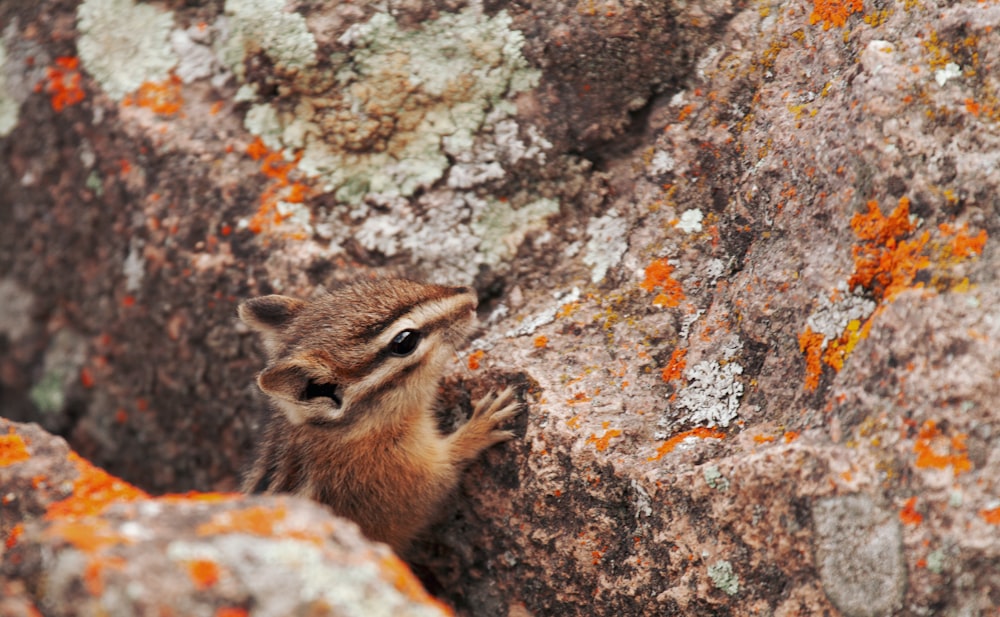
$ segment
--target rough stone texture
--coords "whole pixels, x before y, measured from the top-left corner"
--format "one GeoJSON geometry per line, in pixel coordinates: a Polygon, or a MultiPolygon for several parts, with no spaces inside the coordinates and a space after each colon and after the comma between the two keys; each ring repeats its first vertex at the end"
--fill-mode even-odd
{"type": "MultiPolygon", "coordinates": [[[[1000,460],[997,448],[1000,342],[997,235],[1000,231],[1000,4],[989,2],[819,0],[675,3],[628,0],[570,3],[439,0],[339,3],[272,0],[147,4],[170,29],[170,49],[144,49],[126,74],[149,80],[174,56],[173,76],[128,93],[91,59],[92,46],[132,40],[101,15],[127,0],[87,0],[85,55],[74,2],[17,0],[0,4],[0,400],[3,414],[63,434],[82,455],[150,492],[233,489],[260,413],[251,378],[261,362],[254,341],[233,319],[238,299],[273,291],[304,295],[357,276],[383,271],[477,286],[484,329],[443,385],[444,423],[459,421],[472,400],[500,381],[520,383],[530,408],[516,427],[524,439],[494,449],[471,468],[453,507],[412,558],[459,613],[481,615],[982,614],[1000,605],[1000,460]],[[853,572],[873,536],[889,552],[867,581],[853,572]]],[[[7,580],[12,604],[31,590],[19,580],[7,580]]]]}
{"type": "Polygon", "coordinates": [[[1,615],[152,615],[167,612],[188,615],[267,615],[276,617],[297,614],[343,616],[408,615],[429,617],[448,613],[429,597],[404,564],[383,545],[367,542],[353,523],[332,517],[326,510],[309,501],[286,497],[244,498],[235,495],[199,493],[151,499],[141,491],[93,467],[70,452],[63,439],[48,435],[35,425],[20,425],[0,419],[0,486],[4,486],[0,582],[5,598],[0,605],[1,615]]]}

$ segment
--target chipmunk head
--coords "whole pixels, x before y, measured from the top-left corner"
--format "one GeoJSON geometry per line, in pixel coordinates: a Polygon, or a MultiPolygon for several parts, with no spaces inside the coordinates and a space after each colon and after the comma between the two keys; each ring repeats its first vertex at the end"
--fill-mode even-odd
{"type": "Polygon", "coordinates": [[[261,335],[270,360],[256,380],[293,424],[334,422],[366,409],[400,410],[415,406],[425,407],[432,402],[447,359],[465,340],[471,330],[478,299],[470,288],[424,284],[402,279],[383,279],[353,283],[309,302],[275,294],[247,300],[238,307],[241,320],[261,335]]]}

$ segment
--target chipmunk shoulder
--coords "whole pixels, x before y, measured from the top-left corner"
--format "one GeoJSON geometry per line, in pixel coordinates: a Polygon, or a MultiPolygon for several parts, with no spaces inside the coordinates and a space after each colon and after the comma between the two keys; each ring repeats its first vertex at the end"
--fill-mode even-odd
{"type": "Polygon", "coordinates": [[[439,384],[447,362],[472,331],[478,299],[472,289],[419,283],[402,279],[380,279],[354,283],[310,301],[275,294],[248,300],[239,305],[239,318],[261,336],[267,355],[267,364],[257,377],[258,386],[271,402],[273,413],[259,440],[256,457],[243,481],[244,492],[288,492],[306,496],[329,506],[334,512],[357,522],[369,538],[385,542],[399,553],[429,524],[458,482],[463,466],[489,447],[512,438],[514,433],[496,427],[520,411],[510,388],[479,400],[470,419],[452,434],[443,436],[437,428],[436,409],[439,384]]]}

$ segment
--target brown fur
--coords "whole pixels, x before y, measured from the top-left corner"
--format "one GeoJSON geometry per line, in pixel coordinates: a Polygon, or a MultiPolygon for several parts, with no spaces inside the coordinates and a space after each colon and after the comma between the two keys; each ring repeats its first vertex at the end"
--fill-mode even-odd
{"type": "Polygon", "coordinates": [[[458,481],[462,466],[491,445],[510,439],[513,433],[495,427],[519,411],[510,389],[481,399],[469,421],[450,436],[441,435],[436,428],[434,408],[443,367],[470,330],[477,300],[469,289],[420,284],[398,278],[356,283],[310,302],[272,295],[247,301],[240,306],[240,318],[262,335],[270,360],[258,377],[258,384],[273,402],[274,411],[260,441],[257,457],[243,484],[243,491],[290,492],[313,498],[359,524],[366,535],[401,552],[433,518],[458,481]],[[401,358],[389,353],[393,337],[404,329],[420,331],[419,344],[413,353],[401,358]]]}

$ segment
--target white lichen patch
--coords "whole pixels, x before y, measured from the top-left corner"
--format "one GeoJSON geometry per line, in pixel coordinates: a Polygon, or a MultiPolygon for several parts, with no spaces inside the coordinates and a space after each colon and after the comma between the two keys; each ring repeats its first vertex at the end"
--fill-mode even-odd
{"type": "Polygon", "coordinates": [[[285,0],[226,0],[225,11],[229,18],[227,23],[228,35],[221,40],[219,52],[223,62],[241,79],[245,74],[244,59],[246,55],[261,52],[265,53],[278,67],[290,70],[303,69],[316,63],[317,44],[302,15],[287,10],[285,0]]]}
{"type": "MultiPolygon", "coordinates": [[[[408,251],[414,263],[433,263],[438,266],[427,277],[437,282],[470,283],[483,265],[496,266],[514,255],[528,232],[545,229],[547,217],[559,212],[559,203],[549,199],[539,199],[517,207],[491,197],[481,198],[469,193],[438,191],[424,196],[415,205],[406,199],[398,198],[385,203],[386,212],[369,212],[351,237],[365,248],[392,257],[403,251],[408,251]]],[[[359,208],[358,215],[364,215],[364,210],[359,208]]]]}
{"type": "Polygon", "coordinates": [[[447,13],[417,29],[402,30],[391,15],[377,12],[366,22],[352,26],[339,40],[349,51],[329,58],[331,66],[321,75],[303,70],[294,76],[293,90],[302,95],[290,105],[259,101],[247,118],[246,128],[261,136],[270,148],[302,153],[298,169],[319,179],[324,190],[333,192],[341,203],[359,204],[367,198],[384,201],[413,195],[418,189],[428,188],[446,175],[453,159],[458,164],[449,181],[453,188],[469,188],[504,176],[503,166],[530,156],[537,159],[548,143],[528,128],[524,137],[513,119],[515,109],[508,99],[536,84],[541,72],[529,68],[521,53],[523,34],[510,28],[511,18],[503,11],[490,18],[474,8],[455,14],[447,13]]]}
{"type": "Polygon", "coordinates": [[[9,134],[17,124],[20,105],[14,98],[8,95],[7,74],[7,53],[6,48],[2,39],[0,39],[0,138],[9,134]]]}
{"type": "Polygon", "coordinates": [[[111,98],[119,100],[145,83],[163,81],[178,61],[169,40],[174,15],[148,4],[137,4],[131,0],[86,0],[77,8],[77,27],[80,34],[77,40],[77,49],[84,68],[111,98]]]}
{"type": "Polygon", "coordinates": [[[677,229],[686,233],[690,233],[701,232],[703,228],[702,221],[704,216],[700,209],[689,209],[682,214],[676,226],[677,229]]]}
{"type": "Polygon", "coordinates": [[[823,344],[824,348],[829,341],[837,339],[845,332],[852,323],[859,324],[868,318],[876,308],[876,303],[872,300],[848,291],[846,282],[841,282],[834,292],[832,297],[821,296],[817,309],[807,318],[807,325],[812,332],[822,334],[824,338],[823,344]]]}
{"type": "Polygon", "coordinates": [[[674,170],[676,163],[671,154],[663,150],[657,150],[652,157],[648,169],[649,174],[653,176],[658,176],[674,170]]]}
{"type": "Polygon", "coordinates": [[[192,26],[186,29],[175,29],[170,36],[170,42],[179,59],[175,74],[185,83],[190,83],[197,80],[211,77],[215,77],[212,84],[221,87],[228,75],[227,71],[222,69],[216,54],[210,44],[215,31],[210,28],[200,28],[196,26],[192,26]]]}
{"type": "Polygon", "coordinates": [[[126,290],[130,293],[135,293],[139,291],[145,275],[145,260],[143,254],[143,244],[142,240],[133,237],[130,242],[130,250],[123,264],[123,272],[126,282],[126,290]]]}
{"type": "Polygon", "coordinates": [[[941,88],[947,83],[950,79],[956,79],[962,76],[962,70],[960,66],[954,63],[948,63],[942,68],[935,71],[934,76],[935,80],[941,88]]]}
{"type": "Polygon", "coordinates": [[[585,248],[584,263],[591,266],[591,279],[593,283],[600,283],[605,277],[608,270],[618,264],[628,247],[627,237],[628,229],[628,221],[612,210],[605,215],[591,220],[588,225],[587,234],[589,238],[585,248]]]}
{"type": "Polygon", "coordinates": [[[740,401],[744,388],[738,377],[743,371],[743,367],[735,362],[723,364],[712,361],[703,361],[685,370],[685,376],[688,381],[687,385],[677,394],[677,406],[688,410],[689,414],[684,421],[695,425],[711,427],[719,426],[726,427],[737,417],[740,401]]]}
{"type": "Polygon", "coordinates": [[[577,301],[581,297],[581,293],[579,288],[574,287],[573,289],[567,292],[558,292],[555,294],[556,303],[549,307],[524,320],[518,327],[507,331],[504,335],[509,338],[520,336],[533,334],[537,328],[555,321],[556,316],[561,308],[566,305],[577,301]]]}

